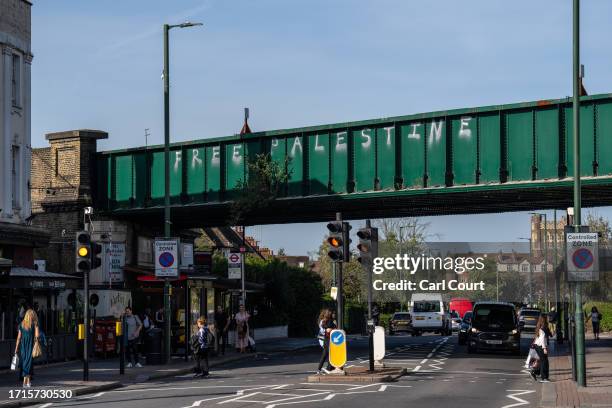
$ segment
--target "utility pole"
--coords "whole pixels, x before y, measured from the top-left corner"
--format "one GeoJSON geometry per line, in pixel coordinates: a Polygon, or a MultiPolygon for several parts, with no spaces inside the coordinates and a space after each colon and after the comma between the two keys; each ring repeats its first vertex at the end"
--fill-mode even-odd
{"type": "Polygon", "coordinates": [[[558,236],[557,215],[557,211],[555,208],[554,213],[554,262],[555,284],[555,294],[556,316],[557,316],[556,323],[556,338],[557,344],[563,344],[563,322],[565,318],[565,311],[562,315],[561,310],[561,306],[560,283],[561,274],[558,270],[558,236]]]}
{"type": "MultiPolygon", "coordinates": [[[[582,79],[580,61],[580,0],[574,0],[573,3],[573,141],[574,175],[574,228],[576,233],[580,233],[581,219],[581,188],[580,171],[581,169],[580,160],[580,98],[582,79]]],[[[582,387],[586,387],[586,377],[584,318],[582,307],[582,282],[575,282],[575,320],[576,334],[575,338],[576,348],[576,377],[578,386],[582,387]]]]}

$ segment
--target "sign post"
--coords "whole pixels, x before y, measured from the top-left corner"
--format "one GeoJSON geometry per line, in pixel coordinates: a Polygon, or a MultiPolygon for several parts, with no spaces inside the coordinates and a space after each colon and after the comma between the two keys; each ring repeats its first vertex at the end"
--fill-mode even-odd
{"type": "Polygon", "coordinates": [[[342,375],[346,375],[345,371],[341,368],[346,364],[347,360],[347,356],[346,333],[342,330],[337,329],[331,331],[330,335],[329,350],[329,362],[335,369],[332,374],[342,375]]]}
{"type": "Polygon", "coordinates": [[[242,254],[233,252],[228,255],[228,279],[242,279],[242,254]]]}
{"type": "Polygon", "coordinates": [[[384,367],[383,359],[384,359],[386,353],[385,336],[385,331],[384,327],[380,326],[376,326],[374,331],[373,340],[373,351],[374,365],[380,368],[384,367]]]}
{"type": "Polygon", "coordinates": [[[164,317],[165,335],[164,354],[166,363],[170,363],[171,353],[171,315],[170,304],[171,290],[170,279],[174,279],[178,278],[178,238],[156,238],[154,247],[155,247],[154,255],[155,263],[155,277],[165,279],[164,286],[164,317]]]}

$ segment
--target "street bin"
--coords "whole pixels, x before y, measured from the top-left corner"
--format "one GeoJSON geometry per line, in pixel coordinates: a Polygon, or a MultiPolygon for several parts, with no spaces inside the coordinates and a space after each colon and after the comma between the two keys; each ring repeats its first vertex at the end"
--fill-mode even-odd
{"type": "Polygon", "coordinates": [[[145,353],[146,361],[147,365],[158,365],[162,364],[162,330],[159,328],[152,328],[146,333],[145,338],[145,353]]]}

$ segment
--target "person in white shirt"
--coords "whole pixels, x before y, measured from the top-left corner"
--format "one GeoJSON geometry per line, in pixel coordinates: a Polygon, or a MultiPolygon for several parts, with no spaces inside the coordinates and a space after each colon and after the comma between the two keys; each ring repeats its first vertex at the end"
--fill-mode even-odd
{"type": "MultiPolygon", "coordinates": [[[[539,372],[541,378],[540,382],[549,382],[549,372],[548,349],[548,345],[550,333],[550,330],[548,326],[548,320],[546,315],[542,313],[537,323],[535,331],[536,336],[533,343],[536,352],[540,361],[539,372]]],[[[537,377],[538,373],[537,370],[531,370],[530,374],[533,379],[537,381],[537,377]]]]}
{"type": "Polygon", "coordinates": [[[596,306],[593,306],[589,318],[591,320],[593,331],[594,339],[599,341],[600,323],[602,317],[601,313],[598,310],[596,306]]]}

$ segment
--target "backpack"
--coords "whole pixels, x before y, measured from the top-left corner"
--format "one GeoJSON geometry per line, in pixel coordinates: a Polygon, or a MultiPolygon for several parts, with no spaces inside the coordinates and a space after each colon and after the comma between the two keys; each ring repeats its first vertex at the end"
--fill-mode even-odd
{"type": "Polygon", "coordinates": [[[201,349],[201,345],[200,343],[198,334],[197,333],[191,336],[191,346],[193,353],[197,354],[198,353],[199,353],[201,349]]]}

